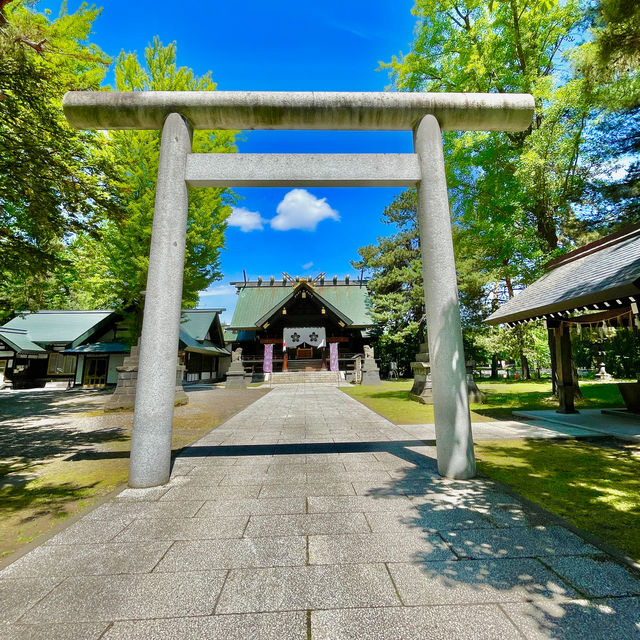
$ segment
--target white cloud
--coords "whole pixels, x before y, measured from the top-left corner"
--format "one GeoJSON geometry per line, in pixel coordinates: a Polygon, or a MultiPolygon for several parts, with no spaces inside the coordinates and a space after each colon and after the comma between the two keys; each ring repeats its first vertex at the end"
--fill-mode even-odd
{"type": "Polygon", "coordinates": [[[268,221],[262,218],[259,212],[249,210],[242,207],[234,207],[231,214],[227,220],[227,223],[231,226],[239,227],[242,232],[248,232],[263,229],[263,224],[268,221]]]}
{"type": "Polygon", "coordinates": [[[227,295],[234,294],[236,290],[234,286],[228,285],[217,285],[199,293],[199,297],[210,296],[223,296],[227,295]]]}
{"type": "Polygon", "coordinates": [[[314,264],[314,262],[310,261],[312,262],[308,262],[302,265],[302,269],[310,269],[314,264]]]}
{"type": "Polygon", "coordinates": [[[277,207],[277,216],[269,221],[272,228],[283,231],[295,229],[314,231],[320,221],[329,218],[335,220],[340,220],[338,212],[330,207],[325,198],[319,199],[304,189],[293,189],[287,193],[277,207]]]}

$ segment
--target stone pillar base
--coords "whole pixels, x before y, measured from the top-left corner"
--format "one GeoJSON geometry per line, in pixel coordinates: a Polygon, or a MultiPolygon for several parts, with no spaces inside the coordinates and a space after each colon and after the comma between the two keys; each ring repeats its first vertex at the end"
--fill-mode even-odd
{"type": "Polygon", "coordinates": [[[640,380],[633,383],[618,383],[618,388],[622,396],[628,411],[636,414],[640,414],[640,380]]]}
{"type": "Polygon", "coordinates": [[[230,389],[246,389],[247,386],[246,381],[244,368],[241,361],[232,361],[230,366],[226,374],[226,381],[225,388],[230,389]]]}
{"type": "MultiPolygon", "coordinates": [[[[123,364],[115,369],[118,371],[118,378],[116,388],[114,392],[106,402],[102,409],[106,412],[120,410],[129,410],[135,407],[136,388],[137,384],[139,359],[139,346],[132,346],[130,355],[124,359],[123,364]]],[[[182,377],[185,366],[178,364],[176,368],[176,384],[174,402],[174,406],[179,406],[188,404],[188,398],[182,386],[182,377]]]]}
{"type": "Polygon", "coordinates": [[[380,385],[381,383],[378,366],[373,358],[365,358],[362,368],[362,375],[361,384],[365,386],[373,386],[380,385]]]}

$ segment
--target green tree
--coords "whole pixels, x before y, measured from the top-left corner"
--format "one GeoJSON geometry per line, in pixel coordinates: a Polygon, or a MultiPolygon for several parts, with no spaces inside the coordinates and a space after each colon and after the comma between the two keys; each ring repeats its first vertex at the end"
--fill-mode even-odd
{"type": "Polygon", "coordinates": [[[111,59],[89,41],[91,26],[101,10],[83,5],[74,13],[69,13],[64,2],[57,18],[51,19],[47,12],[37,14],[25,0],[2,0],[0,7],[0,316],[19,308],[32,308],[43,303],[43,285],[51,272],[64,268],[64,245],[75,233],[93,233],[102,219],[117,212],[117,202],[105,178],[109,170],[102,157],[94,153],[101,135],[91,132],[78,132],[68,126],[61,110],[61,99],[66,91],[74,89],[98,89],[111,59]]]}
{"type": "Polygon", "coordinates": [[[596,124],[593,136],[594,143],[592,153],[605,160],[602,171],[591,181],[589,195],[605,215],[609,229],[632,222],[640,222],[640,92],[640,4],[632,0],[601,0],[598,4],[587,12],[587,16],[591,19],[590,30],[591,39],[577,49],[572,57],[577,73],[581,74],[603,110],[602,116],[596,124]]]}
{"type": "Polygon", "coordinates": [[[445,149],[453,215],[462,233],[468,231],[467,245],[481,260],[487,279],[501,280],[508,295],[537,275],[541,264],[552,253],[579,237],[583,227],[575,214],[573,204],[582,194],[591,168],[581,162],[581,150],[593,102],[581,79],[563,78],[562,52],[580,30],[583,18],[578,0],[535,2],[508,0],[487,3],[480,0],[417,0],[413,11],[419,18],[411,50],[407,55],[393,58],[387,66],[397,89],[413,91],[493,92],[526,92],[535,95],[536,109],[532,125],[524,132],[445,132],[445,149]]]}
{"type": "Polygon", "coordinates": [[[388,237],[379,237],[377,244],[361,247],[358,251],[360,259],[351,262],[355,269],[365,269],[370,279],[368,285],[371,295],[371,312],[376,325],[374,336],[379,356],[385,363],[396,361],[401,371],[408,373],[409,363],[414,360],[420,343],[426,341],[424,330],[424,299],[417,222],[417,193],[414,188],[400,193],[384,211],[382,221],[387,224],[393,225],[397,232],[388,237]]]}
{"type": "Polygon", "coordinates": [[[540,321],[512,328],[495,327],[479,336],[478,340],[489,353],[497,355],[502,359],[518,362],[523,379],[529,379],[531,376],[530,367],[539,373],[540,369],[550,367],[550,356],[547,332],[540,321]]]}
{"type": "MultiPolygon", "coordinates": [[[[130,311],[133,317],[133,336],[134,340],[141,325],[142,295],[146,282],[161,133],[154,131],[112,131],[104,142],[104,154],[117,170],[116,184],[125,214],[120,219],[105,221],[98,230],[98,238],[81,233],[69,249],[78,277],[71,296],[83,306],[110,307],[130,311]]],[[[224,243],[225,220],[230,213],[230,205],[234,200],[233,192],[223,189],[194,189],[190,191],[183,295],[183,306],[192,307],[198,303],[198,293],[219,277],[219,253],[224,243]]],[[[213,91],[216,87],[209,73],[197,78],[190,68],[176,66],[176,43],[165,46],[156,37],[145,51],[143,66],[135,53],[120,53],[115,66],[116,89],[120,91],[161,90],[213,91]]],[[[235,152],[235,131],[194,131],[193,151],[204,152],[235,152]]]]}
{"type": "MultiPolygon", "coordinates": [[[[387,237],[379,237],[377,243],[361,247],[358,251],[360,258],[352,262],[353,268],[366,270],[369,277],[368,287],[371,293],[372,314],[376,325],[374,335],[379,354],[383,362],[396,361],[406,373],[422,342],[427,342],[424,314],[424,295],[417,215],[417,193],[414,188],[400,193],[383,212],[382,222],[393,226],[396,232],[387,237]]],[[[488,313],[487,305],[489,296],[482,273],[478,269],[477,257],[464,253],[464,248],[459,241],[459,233],[454,228],[454,244],[456,252],[460,306],[466,354],[468,358],[481,359],[487,357],[482,345],[476,338],[488,331],[482,322],[488,313]]]]}

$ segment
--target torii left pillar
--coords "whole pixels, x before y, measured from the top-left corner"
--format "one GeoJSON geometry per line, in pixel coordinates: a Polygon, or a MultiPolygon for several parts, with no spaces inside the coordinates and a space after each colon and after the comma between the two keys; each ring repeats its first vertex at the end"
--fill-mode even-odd
{"type": "Polygon", "coordinates": [[[170,113],[163,124],[146,292],[146,299],[141,338],[139,371],[137,385],[130,463],[129,486],[139,488],[162,485],[169,481],[171,460],[171,439],[175,392],[176,366],[178,353],[188,205],[188,189],[186,181],[186,160],[192,149],[192,131],[186,120],[179,113],[170,113]]]}

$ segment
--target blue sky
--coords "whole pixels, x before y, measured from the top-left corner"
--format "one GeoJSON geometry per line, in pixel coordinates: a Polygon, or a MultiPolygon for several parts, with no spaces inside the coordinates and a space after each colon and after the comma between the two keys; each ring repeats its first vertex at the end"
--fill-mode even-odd
{"type": "MultiPolygon", "coordinates": [[[[219,90],[364,91],[383,91],[390,83],[387,71],[376,71],[380,61],[389,61],[393,54],[409,51],[415,19],[411,14],[412,0],[327,0],[320,2],[246,0],[241,3],[195,0],[178,3],[161,0],[97,0],[104,10],[94,25],[93,41],[112,57],[122,50],[142,52],[156,34],[165,44],[177,41],[178,64],[191,67],[199,75],[211,70],[219,90]]],[[[227,307],[223,320],[230,320],[236,297],[227,282],[242,279],[243,268],[250,278],[282,274],[315,275],[321,271],[342,276],[355,273],[348,262],[357,257],[357,248],[393,231],[379,221],[383,210],[400,190],[388,188],[312,188],[291,193],[291,189],[236,189],[242,199],[231,222],[242,226],[229,226],[222,261],[223,279],[201,295],[200,307],[227,307]],[[307,229],[289,229],[293,217],[307,225],[307,229]]],[[[411,152],[411,132],[344,132],[256,131],[244,133],[238,145],[240,152],[252,153],[285,152],[411,152]]],[[[60,0],[44,0],[37,8],[58,11],[60,0]]],[[[81,2],[69,0],[69,11],[74,11],[81,2]]]]}

